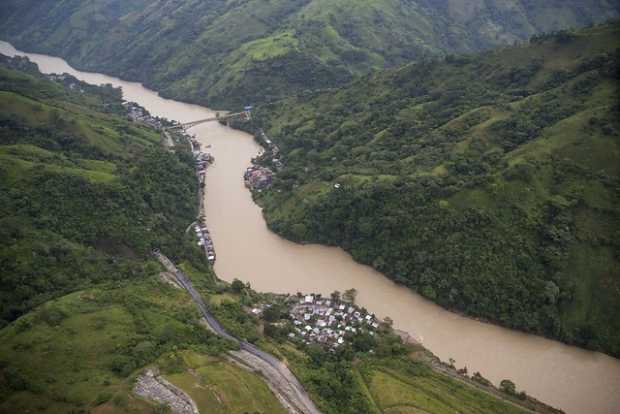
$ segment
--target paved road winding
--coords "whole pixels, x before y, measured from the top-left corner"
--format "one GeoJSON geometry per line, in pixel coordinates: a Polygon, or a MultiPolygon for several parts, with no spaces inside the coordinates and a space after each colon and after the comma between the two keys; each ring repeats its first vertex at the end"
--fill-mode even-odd
{"type": "Polygon", "coordinates": [[[236,343],[239,344],[240,349],[249,353],[266,363],[273,368],[267,372],[261,371],[264,376],[272,376],[270,384],[278,389],[280,396],[298,412],[305,414],[321,414],[299,381],[284,363],[272,355],[261,350],[252,344],[235,337],[227,332],[210,312],[201,296],[193,286],[192,281],[164,255],[158,251],[154,251],[154,255],[170,273],[174,275],[177,281],[190,295],[209,326],[215,333],[236,343]],[[286,384],[280,388],[278,384],[286,384]],[[279,378],[273,378],[274,375],[279,376],[279,378]]]}

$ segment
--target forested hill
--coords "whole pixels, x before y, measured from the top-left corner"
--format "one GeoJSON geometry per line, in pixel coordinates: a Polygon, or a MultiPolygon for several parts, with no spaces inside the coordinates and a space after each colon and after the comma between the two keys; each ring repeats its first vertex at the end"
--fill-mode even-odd
{"type": "Polygon", "coordinates": [[[534,34],[603,21],[620,15],[620,5],[614,0],[564,0],[542,1],[510,0],[221,0],[154,1],[138,0],[4,0],[0,6],[0,38],[26,50],[59,55],[78,68],[114,74],[130,80],[138,80],[170,97],[225,109],[242,104],[272,101],[277,97],[340,85],[372,69],[390,67],[423,57],[458,52],[474,51],[527,39],[534,34]]]}
{"type": "Polygon", "coordinates": [[[23,58],[8,59],[0,54],[0,328],[41,303],[65,293],[108,281],[141,279],[149,273],[148,260],[152,248],[161,246],[179,258],[190,253],[191,249],[181,244],[185,228],[196,216],[195,196],[197,190],[191,156],[174,155],[160,148],[160,135],[153,129],[130,122],[121,103],[121,91],[108,86],[100,87],[88,85],[66,74],[55,83],[39,73],[36,65],[23,58]]]}
{"type": "Polygon", "coordinates": [[[620,25],[612,24],[582,30],[534,37],[528,45],[442,60],[430,60],[366,77],[345,88],[258,109],[254,128],[263,127],[270,138],[279,145],[286,166],[278,175],[272,190],[256,195],[271,229],[291,239],[343,246],[359,261],[370,265],[443,306],[523,330],[555,337],[567,342],[620,356],[620,179],[620,121],[618,87],[620,25]]]}
{"type": "Polygon", "coordinates": [[[256,293],[239,281],[231,285],[217,280],[197,246],[194,234],[184,230],[196,217],[197,182],[190,152],[176,146],[174,153],[160,148],[160,135],[151,128],[129,121],[121,104],[121,91],[108,86],[94,87],[67,75],[44,76],[25,58],[10,59],[0,55],[0,413],[171,413],[168,406],[135,395],[136,378],[147,368],[156,368],[164,378],[191,395],[202,413],[283,413],[287,412],[259,374],[234,365],[224,353],[236,346],[208,330],[186,291],[173,287],[172,278],[149,256],[152,247],[160,247],[184,270],[224,328],[287,361],[324,414],[378,413],[380,407],[409,409],[413,404],[433,413],[494,413],[519,414],[527,411],[519,405],[544,413],[559,413],[529,398],[510,381],[504,381],[501,393],[478,374],[467,380],[445,365],[440,372],[432,369],[438,362],[420,346],[406,345],[387,325],[349,340],[337,350],[290,340],[293,325],[287,310],[298,298],[256,293]],[[259,306],[269,310],[261,320],[248,310],[259,306]]]}

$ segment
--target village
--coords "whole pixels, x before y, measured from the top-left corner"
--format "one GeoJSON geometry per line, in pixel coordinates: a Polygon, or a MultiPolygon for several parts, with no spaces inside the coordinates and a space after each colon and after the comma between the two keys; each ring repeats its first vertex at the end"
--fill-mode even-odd
{"type": "Polygon", "coordinates": [[[209,263],[214,264],[216,256],[214,244],[209,231],[206,225],[206,216],[204,212],[204,189],[206,185],[206,175],[207,169],[215,160],[213,156],[207,152],[203,152],[200,144],[195,137],[184,134],[185,138],[189,141],[195,161],[196,174],[198,178],[200,187],[199,194],[199,216],[194,228],[195,233],[198,239],[197,243],[204,251],[209,263]]]}
{"type": "Polygon", "coordinates": [[[263,130],[259,129],[256,139],[264,149],[255,157],[251,160],[252,165],[245,170],[244,177],[245,186],[250,189],[259,192],[271,186],[275,172],[264,164],[273,166],[276,171],[280,171],[284,166],[278,146],[273,143],[267,136],[263,130]]]}
{"type": "MultiPolygon", "coordinates": [[[[329,299],[324,298],[320,295],[308,294],[296,298],[295,302],[291,303],[289,314],[292,330],[288,335],[291,340],[309,344],[314,343],[323,345],[331,349],[335,349],[350,341],[354,336],[366,334],[374,336],[381,325],[374,314],[367,313],[364,309],[357,306],[352,302],[340,300],[339,295],[333,296],[329,299]]],[[[261,307],[255,307],[250,311],[257,316],[262,315],[263,309],[271,305],[265,305],[261,307]]]]}
{"type": "Polygon", "coordinates": [[[279,171],[284,167],[284,165],[281,159],[281,154],[278,146],[272,142],[272,141],[265,133],[263,129],[259,129],[258,138],[261,143],[265,149],[265,153],[260,155],[269,155],[271,158],[271,162],[275,168],[279,171]]]}
{"type": "Polygon", "coordinates": [[[208,260],[212,264],[214,264],[216,257],[214,246],[209,230],[207,229],[205,221],[201,219],[194,225],[194,229],[198,240],[197,244],[204,250],[208,260]]]}
{"type": "MultiPolygon", "coordinates": [[[[207,168],[216,160],[210,153],[202,151],[202,147],[194,135],[189,135],[183,130],[172,133],[177,141],[187,141],[190,145],[197,177],[199,182],[199,212],[197,221],[192,225],[197,238],[197,244],[204,252],[210,264],[214,264],[216,257],[214,245],[212,238],[206,224],[206,217],[204,213],[204,190],[206,186],[206,176],[207,168]]],[[[128,117],[134,122],[139,122],[148,124],[159,130],[163,131],[167,139],[172,140],[171,134],[165,130],[166,126],[174,125],[176,123],[151,116],[147,110],[134,102],[124,102],[123,104],[127,111],[128,117]]],[[[174,145],[170,141],[169,146],[174,145]]]]}
{"type": "Polygon", "coordinates": [[[155,128],[159,130],[163,127],[163,120],[157,117],[153,117],[148,111],[137,103],[128,101],[124,101],[123,104],[127,112],[128,118],[134,122],[138,122],[146,124],[155,128]]]}
{"type": "Polygon", "coordinates": [[[258,165],[254,164],[247,168],[244,174],[244,178],[245,186],[253,190],[260,192],[264,189],[269,187],[272,183],[273,179],[273,174],[271,170],[265,167],[258,165]]]}

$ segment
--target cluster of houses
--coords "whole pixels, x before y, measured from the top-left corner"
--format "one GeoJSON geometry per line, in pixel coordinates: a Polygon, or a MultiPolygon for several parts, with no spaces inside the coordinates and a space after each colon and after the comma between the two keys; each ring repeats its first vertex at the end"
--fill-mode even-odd
{"type": "Polygon", "coordinates": [[[265,156],[270,155],[272,164],[279,172],[284,166],[284,165],[281,159],[281,154],[278,146],[272,142],[270,138],[265,134],[264,130],[260,129],[258,134],[259,140],[265,148],[265,152],[260,155],[265,156]]]}
{"type": "Polygon", "coordinates": [[[209,153],[201,151],[201,145],[194,136],[185,135],[191,145],[193,154],[195,161],[196,173],[198,177],[200,185],[199,198],[199,217],[195,226],[194,224],[194,230],[198,239],[197,245],[202,248],[209,262],[214,265],[216,257],[213,240],[206,225],[206,220],[204,212],[204,191],[207,167],[215,161],[214,157],[209,153]]]}
{"type": "Polygon", "coordinates": [[[272,184],[273,178],[273,174],[271,170],[265,167],[257,165],[252,165],[247,168],[244,174],[244,179],[246,187],[251,189],[260,191],[268,187],[272,184]]]}
{"type": "Polygon", "coordinates": [[[208,260],[212,264],[215,262],[216,256],[213,242],[209,231],[203,218],[202,217],[194,227],[195,232],[198,239],[197,244],[204,250],[208,260]]]}
{"type": "Polygon", "coordinates": [[[200,153],[201,149],[201,145],[197,139],[196,140],[196,135],[189,135],[185,134],[185,137],[189,140],[191,147],[192,153],[193,153],[195,157],[197,153],[200,153]]]}
{"type": "Polygon", "coordinates": [[[134,122],[141,122],[151,126],[157,129],[161,129],[163,125],[161,119],[154,117],[144,108],[138,104],[134,102],[124,101],[122,105],[126,108],[128,117],[134,122]]]}
{"type": "Polygon", "coordinates": [[[211,154],[204,152],[199,151],[194,153],[195,159],[195,164],[199,181],[201,188],[205,188],[206,171],[208,166],[214,162],[214,158],[211,154]]]}
{"type": "Polygon", "coordinates": [[[280,158],[280,150],[267,136],[261,128],[256,137],[264,148],[256,157],[252,159],[252,165],[245,170],[244,177],[246,187],[259,192],[272,185],[274,173],[270,168],[264,166],[264,161],[271,164],[279,172],[284,166],[280,158]]]}
{"type": "Polygon", "coordinates": [[[60,74],[56,74],[55,73],[44,75],[50,80],[56,82],[61,83],[69,88],[69,89],[74,90],[78,89],[80,93],[84,93],[84,91],[80,84],[80,81],[71,75],[66,73],[60,74]]]}
{"type": "Polygon", "coordinates": [[[312,295],[305,295],[290,309],[290,316],[295,330],[288,335],[292,339],[298,338],[305,343],[320,343],[336,349],[352,337],[356,335],[367,333],[373,337],[380,324],[373,314],[368,314],[353,304],[316,297],[312,295]]]}

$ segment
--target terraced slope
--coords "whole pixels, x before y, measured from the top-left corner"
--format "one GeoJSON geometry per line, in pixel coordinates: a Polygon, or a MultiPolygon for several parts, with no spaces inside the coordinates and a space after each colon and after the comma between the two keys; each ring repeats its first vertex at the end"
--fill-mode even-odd
{"type": "Polygon", "coordinates": [[[281,96],[339,85],[373,69],[389,67],[426,56],[477,50],[528,39],[533,34],[602,21],[620,15],[620,4],[607,0],[577,0],[536,2],[520,0],[441,0],[235,0],[146,1],[142,0],[44,0],[7,0],[0,7],[0,37],[25,50],[60,55],[76,67],[114,74],[129,80],[138,80],[170,97],[230,109],[241,104],[269,101],[281,96]]]}
{"type": "Polygon", "coordinates": [[[613,24],[578,31],[536,37],[530,44],[479,54],[413,64],[366,77],[340,90],[285,101],[256,110],[254,128],[263,127],[270,138],[279,145],[286,167],[279,173],[272,190],[256,195],[271,229],[293,240],[340,245],[361,262],[367,263],[443,306],[519,329],[558,338],[569,343],[620,355],[620,266],[618,236],[620,229],[619,195],[620,133],[618,102],[619,24],[613,24]]]}

